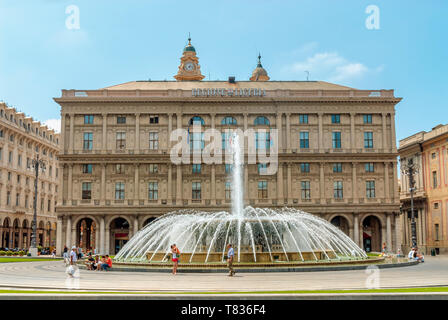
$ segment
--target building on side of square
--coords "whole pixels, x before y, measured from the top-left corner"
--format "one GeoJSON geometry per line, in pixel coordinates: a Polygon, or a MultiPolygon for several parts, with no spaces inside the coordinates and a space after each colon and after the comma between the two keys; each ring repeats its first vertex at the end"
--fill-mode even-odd
{"type": "Polygon", "coordinates": [[[87,248],[95,248],[102,253],[116,253],[130,237],[152,220],[166,213],[184,208],[193,208],[207,211],[230,210],[230,178],[225,164],[175,165],[170,160],[169,133],[178,128],[191,130],[193,123],[201,123],[203,129],[214,128],[221,131],[228,128],[255,129],[279,129],[279,166],[275,175],[260,175],[258,164],[244,164],[244,200],[247,205],[265,207],[295,207],[319,216],[337,225],[359,245],[378,252],[385,241],[392,252],[399,246],[401,233],[397,173],[397,154],[395,132],[395,106],[401,99],[394,96],[394,90],[359,90],[322,81],[271,81],[260,60],[249,81],[236,81],[231,77],[226,81],[203,81],[195,50],[190,41],[183,53],[176,81],[134,81],[97,90],[62,90],[62,96],[54,99],[61,107],[63,147],[60,157],[62,189],[58,206],[58,253],[64,245],[80,245],[87,248]],[[90,231],[81,233],[81,224],[85,224],[90,231]]]}
{"type": "MultiPolygon", "coordinates": [[[[414,212],[416,219],[417,246],[424,252],[429,253],[432,248],[438,252],[443,253],[448,252],[447,216],[448,210],[448,125],[438,125],[428,132],[422,131],[399,141],[400,168],[410,161],[417,165],[418,171],[414,176],[415,183],[414,200],[414,212]]],[[[403,174],[401,178],[400,199],[403,213],[402,217],[403,233],[403,247],[407,250],[412,246],[410,192],[409,177],[403,174]]]]}
{"type": "Polygon", "coordinates": [[[32,167],[32,160],[37,160],[37,156],[45,162],[46,166],[45,172],[40,172],[38,180],[37,215],[37,232],[36,245],[44,247],[56,247],[56,216],[55,211],[59,182],[58,172],[59,134],[38,122],[4,103],[0,103],[0,248],[18,248],[27,250],[30,246],[32,232],[35,173],[32,167]]]}

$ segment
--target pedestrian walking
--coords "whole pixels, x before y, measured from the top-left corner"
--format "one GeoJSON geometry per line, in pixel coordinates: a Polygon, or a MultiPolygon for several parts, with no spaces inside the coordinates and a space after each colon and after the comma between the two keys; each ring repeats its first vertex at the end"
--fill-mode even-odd
{"type": "Polygon", "coordinates": [[[68,268],[67,267],[67,272],[69,276],[73,277],[77,269],[77,265],[76,265],[78,258],[77,247],[75,246],[73,246],[71,251],[70,254],[70,264],[68,268]]]}
{"type": "Polygon", "coordinates": [[[234,252],[234,248],[233,250],[232,244],[229,243],[227,247],[228,248],[227,259],[227,263],[229,270],[229,275],[227,276],[234,276],[235,274],[235,272],[233,268],[234,252]]]}
{"type": "Polygon", "coordinates": [[[69,260],[68,249],[66,245],[64,245],[63,255],[64,261],[64,262],[67,266],[69,264],[69,260]]]}
{"type": "Polygon", "coordinates": [[[171,245],[172,258],[173,264],[173,272],[172,270],[173,275],[176,275],[177,273],[178,264],[180,253],[180,251],[174,243],[173,245],[171,245]]]}

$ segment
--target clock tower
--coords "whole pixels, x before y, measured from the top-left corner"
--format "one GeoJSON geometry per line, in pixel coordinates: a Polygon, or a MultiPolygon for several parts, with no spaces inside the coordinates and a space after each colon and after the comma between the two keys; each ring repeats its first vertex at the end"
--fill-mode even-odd
{"type": "Polygon", "coordinates": [[[191,44],[191,38],[188,38],[188,45],[184,48],[182,57],[180,58],[181,62],[178,69],[178,73],[173,77],[178,81],[199,81],[205,78],[201,73],[200,68],[196,54],[195,48],[191,44]]]}

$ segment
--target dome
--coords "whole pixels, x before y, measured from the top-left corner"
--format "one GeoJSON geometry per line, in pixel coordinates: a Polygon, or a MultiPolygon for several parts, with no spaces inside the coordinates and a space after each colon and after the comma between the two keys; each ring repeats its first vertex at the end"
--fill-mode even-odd
{"type": "Polygon", "coordinates": [[[188,43],[186,47],[184,48],[184,52],[196,52],[195,48],[191,45],[191,38],[188,38],[188,43]]]}
{"type": "Polygon", "coordinates": [[[261,63],[261,55],[259,55],[258,58],[258,63],[256,69],[253,71],[252,76],[250,79],[252,81],[267,81],[270,79],[268,75],[266,70],[263,67],[261,63]]]}

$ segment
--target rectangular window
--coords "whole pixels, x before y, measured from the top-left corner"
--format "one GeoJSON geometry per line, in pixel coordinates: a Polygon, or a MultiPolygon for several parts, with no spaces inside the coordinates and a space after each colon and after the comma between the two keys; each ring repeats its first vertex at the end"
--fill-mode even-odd
{"type": "Polygon", "coordinates": [[[259,181],[258,184],[258,198],[261,199],[266,199],[268,198],[267,181],[259,181]]]}
{"type": "Polygon", "coordinates": [[[375,198],[375,181],[366,181],[366,194],[367,198],[375,198]]]}
{"type": "Polygon", "coordinates": [[[370,163],[366,163],[365,166],[365,172],[369,172],[370,173],[374,172],[374,163],[372,162],[368,162],[370,163]]]}
{"type": "Polygon", "coordinates": [[[28,208],[29,206],[29,198],[27,194],[25,197],[25,208],[28,208]]]}
{"type": "Polygon", "coordinates": [[[341,173],[342,171],[342,163],[334,163],[333,166],[333,172],[336,173],[341,173]]]}
{"type": "Polygon", "coordinates": [[[91,198],[91,182],[83,182],[82,185],[82,199],[85,200],[90,200],[91,198]]]}
{"type": "Polygon", "coordinates": [[[343,197],[343,182],[341,181],[335,181],[334,184],[334,199],[342,199],[343,197]]]}
{"type": "Polygon", "coordinates": [[[310,198],[310,181],[302,181],[301,184],[301,196],[302,200],[309,200],[310,198]]]}
{"type": "Polygon", "coordinates": [[[9,153],[8,160],[11,165],[13,160],[13,155],[12,151],[9,151],[9,153]]]}
{"type": "Polygon", "coordinates": [[[159,116],[157,115],[150,115],[149,120],[150,120],[149,123],[152,124],[158,124],[159,122],[159,116]]]}
{"type": "Polygon", "coordinates": [[[340,122],[340,114],[332,114],[331,117],[331,122],[334,124],[339,124],[340,122]]]}
{"type": "Polygon", "coordinates": [[[439,241],[439,224],[435,224],[435,241],[439,241]]]}
{"type": "Polygon", "coordinates": [[[192,182],[192,199],[195,200],[200,200],[201,198],[201,182],[192,182]]]}
{"type": "Polygon", "coordinates": [[[124,116],[117,116],[117,124],[125,124],[126,122],[126,117],[124,116]]]}
{"type": "Polygon", "coordinates": [[[300,114],[299,117],[299,123],[302,124],[308,124],[308,114],[300,114]]]}
{"type": "Polygon", "coordinates": [[[149,182],[148,187],[148,199],[151,200],[157,200],[158,198],[158,182],[149,182]]]}
{"type": "Polygon", "coordinates": [[[116,148],[119,149],[125,149],[126,147],[126,132],[117,132],[116,135],[116,148]]]}
{"type": "Polygon", "coordinates": [[[432,159],[436,159],[436,153],[432,153],[431,156],[432,159]]]}
{"type": "Polygon", "coordinates": [[[93,117],[93,115],[84,115],[84,124],[93,124],[94,115],[93,117]]]}
{"type": "Polygon", "coordinates": [[[192,173],[194,174],[201,173],[201,164],[193,164],[192,167],[192,173]]]}
{"type": "Polygon", "coordinates": [[[373,148],[373,132],[364,132],[364,147],[367,148],[373,148]]]}
{"type": "Polygon", "coordinates": [[[300,132],[300,148],[309,148],[309,132],[300,132]]]}
{"type": "Polygon", "coordinates": [[[117,182],[115,185],[115,199],[118,200],[124,200],[125,196],[125,184],[122,182],[117,182]]]}
{"type": "Polygon", "coordinates": [[[363,116],[364,124],[371,124],[372,122],[372,115],[370,114],[364,114],[363,116]]]}
{"type": "Polygon", "coordinates": [[[125,173],[125,164],[116,164],[115,167],[115,173],[117,174],[121,174],[125,173]]]}
{"type": "Polygon", "coordinates": [[[333,149],[340,149],[341,147],[341,132],[332,132],[332,143],[333,149]]]}
{"type": "Polygon", "coordinates": [[[230,200],[231,198],[232,190],[232,186],[231,182],[225,182],[225,198],[226,200],[230,200]]]}
{"type": "Polygon", "coordinates": [[[225,173],[227,174],[231,174],[233,171],[233,166],[230,164],[225,164],[225,173]]]}
{"type": "Polygon", "coordinates": [[[18,192],[16,195],[16,206],[19,206],[20,200],[20,195],[18,192]]]}
{"type": "Polygon", "coordinates": [[[87,174],[91,174],[92,172],[92,164],[83,164],[82,167],[82,173],[87,174]]]}
{"type": "Polygon", "coordinates": [[[11,202],[11,195],[10,191],[7,191],[7,195],[6,204],[9,206],[11,202]]]}
{"type": "Polygon", "coordinates": [[[437,176],[437,171],[433,171],[432,173],[433,179],[433,188],[437,188],[438,183],[437,179],[438,181],[437,176]]]}
{"type": "Polygon", "coordinates": [[[230,145],[230,143],[231,131],[230,133],[227,129],[226,131],[221,133],[222,141],[222,149],[224,150],[229,149],[230,145]]]}
{"type": "Polygon", "coordinates": [[[152,150],[158,150],[158,145],[159,139],[158,132],[149,132],[149,149],[152,150]]]}
{"type": "Polygon", "coordinates": [[[149,173],[158,173],[158,164],[149,164],[149,173]]]}
{"type": "Polygon", "coordinates": [[[196,150],[203,150],[205,146],[204,135],[204,133],[202,132],[197,132],[193,133],[189,133],[188,135],[190,144],[190,149],[191,151],[196,150]]]}
{"type": "Polygon", "coordinates": [[[47,208],[48,208],[48,212],[52,211],[51,210],[51,200],[47,200],[49,201],[46,203],[48,203],[47,208]]]}
{"type": "Polygon", "coordinates": [[[259,149],[264,150],[264,149],[268,150],[270,147],[270,132],[257,132],[255,133],[256,137],[256,147],[257,151],[259,149]]]}
{"type": "Polygon", "coordinates": [[[300,169],[302,173],[309,173],[310,171],[310,164],[308,163],[301,163],[300,165],[300,169]]]}
{"type": "Polygon", "coordinates": [[[93,133],[89,132],[84,132],[83,139],[83,149],[86,150],[92,150],[93,148],[93,133]]]}
{"type": "Polygon", "coordinates": [[[20,155],[18,155],[18,165],[20,168],[22,160],[22,156],[20,155]]]}

